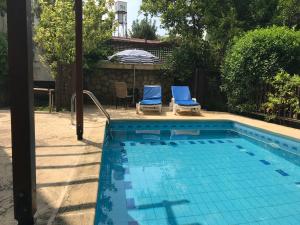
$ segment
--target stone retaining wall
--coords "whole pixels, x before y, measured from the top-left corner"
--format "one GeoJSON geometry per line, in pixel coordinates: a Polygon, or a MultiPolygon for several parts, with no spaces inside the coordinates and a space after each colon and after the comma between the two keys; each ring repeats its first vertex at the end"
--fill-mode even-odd
{"type": "MultiPolygon", "coordinates": [[[[133,84],[133,69],[119,69],[105,68],[101,68],[96,74],[86,77],[86,89],[87,89],[93,92],[102,104],[110,104],[110,105],[115,103],[115,93],[114,82],[119,81],[123,81],[127,83],[128,88],[132,88],[133,84]]],[[[173,83],[172,79],[164,75],[163,70],[136,70],[136,83],[135,87],[138,89],[140,98],[142,98],[143,94],[143,86],[148,84],[151,85],[162,85],[163,104],[169,104],[171,96],[171,92],[170,88],[173,83]]]]}

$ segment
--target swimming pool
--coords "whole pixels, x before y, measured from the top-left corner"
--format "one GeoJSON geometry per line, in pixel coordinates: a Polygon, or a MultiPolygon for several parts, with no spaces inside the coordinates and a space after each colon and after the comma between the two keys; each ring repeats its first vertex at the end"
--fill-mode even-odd
{"type": "Polygon", "coordinates": [[[103,150],[95,221],[96,225],[108,224],[121,225],[202,225],[209,224],[215,225],[244,224],[300,224],[300,141],[231,121],[111,121],[110,129],[106,130],[107,135],[103,150]]]}

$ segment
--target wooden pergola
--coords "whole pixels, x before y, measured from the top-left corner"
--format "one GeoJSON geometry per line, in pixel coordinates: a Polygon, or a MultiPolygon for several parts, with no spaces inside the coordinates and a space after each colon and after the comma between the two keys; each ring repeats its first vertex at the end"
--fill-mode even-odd
{"type": "MultiPolygon", "coordinates": [[[[7,0],[8,36],[8,57],[11,97],[11,119],[12,141],[13,186],[14,206],[14,212],[15,218],[20,225],[30,225],[34,224],[34,216],[37,207],[36,202],[36,176],[35,153],[35,133],[33,99],[33,61],[31,0],[7,0]]],[[[76,100],[77,139],[82,141],[83,135],[83,79],[82,60],[83,56],[82,39],[82,0],[75,0],[76,28],[76,100]]]]}

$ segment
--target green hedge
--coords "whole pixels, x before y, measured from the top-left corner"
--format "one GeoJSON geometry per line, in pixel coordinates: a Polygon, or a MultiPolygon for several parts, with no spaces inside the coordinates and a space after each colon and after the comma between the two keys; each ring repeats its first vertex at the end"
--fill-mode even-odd
{"type": "Polygon", "coordinates": [[[282,72],[277,73],[273,80],[271,80],[270,84],[271,88],[268,94],[268,98],[265,104],[263,104],[263,108],[268,115],[266,119],[270,120],[275,118],[278,116],[289,116],[293,118],[297,119],[298,115],[300,112],[300,101],[298,93],[298,89],[300,86],[300,75],[290,75],[284,71],[280,71],[282,72]]]}
{"type": "Polygon", "coordinates": [[[0,33],[0,106],[2,106],[8,104],[8,93],[7,95],[8,89],[8,83],[7,68],[8,70],[7,61],[7,39],[5,35],[6,34],[0,33]]]}
{"type": "Polygon", "coordinates": [[[231,48],[227,51],[222,69],[222,90],[226,93],[228,101],[228,106],[231,111],[248,112],[259,111],[262,105],[267,100],[267,93],[269,89],[268,84],[269,82],[279,71],[284,70],[291,74],[299,74],[300,66],[300,32],[295,31],[285,27],[270,27],[272,28],[258,29],[248,32],[243,36],[235,40],[231,48]]]}

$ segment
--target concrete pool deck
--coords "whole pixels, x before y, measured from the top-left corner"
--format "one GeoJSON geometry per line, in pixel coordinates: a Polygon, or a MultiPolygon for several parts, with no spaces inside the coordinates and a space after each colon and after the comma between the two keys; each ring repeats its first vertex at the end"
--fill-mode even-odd
{"type": "MultiPolygon", "coordinates": [[[[38,210],[36,216],[36,224],[44,224],[93,225],[94,219],[98,184],[99,170],[101,163],[102,144],[105,126],[105,118],[97,113],[96,108],[88,107],[85,111],[85,120],[84,141],[76,141],[75,127],[70,124],[70,113],[67,112],[50,114],[45,112],[35,112],[36,139],[36,158],[37,192],[38,210]]],[[[115,109],[109,106],[108,111],[113,119],[166,119],[170,120],[183,119],[191,119],[232,120],[285,135],[300,139],[300,130],[286,127],[240,116],[233,115],[228,113],[214,112],[209,112],[203,111],[201,116],[188,114],[176,116],[169,112],[167,106],[161,115],[157,114],[136,114],[134,109],[115,109]]],[[[0,110],[0,220],[0,224],[16,224],[13,218],[13,211],[11,161],[11,145],[10,122],[10,114],[8,110],[0,110]]]]}

